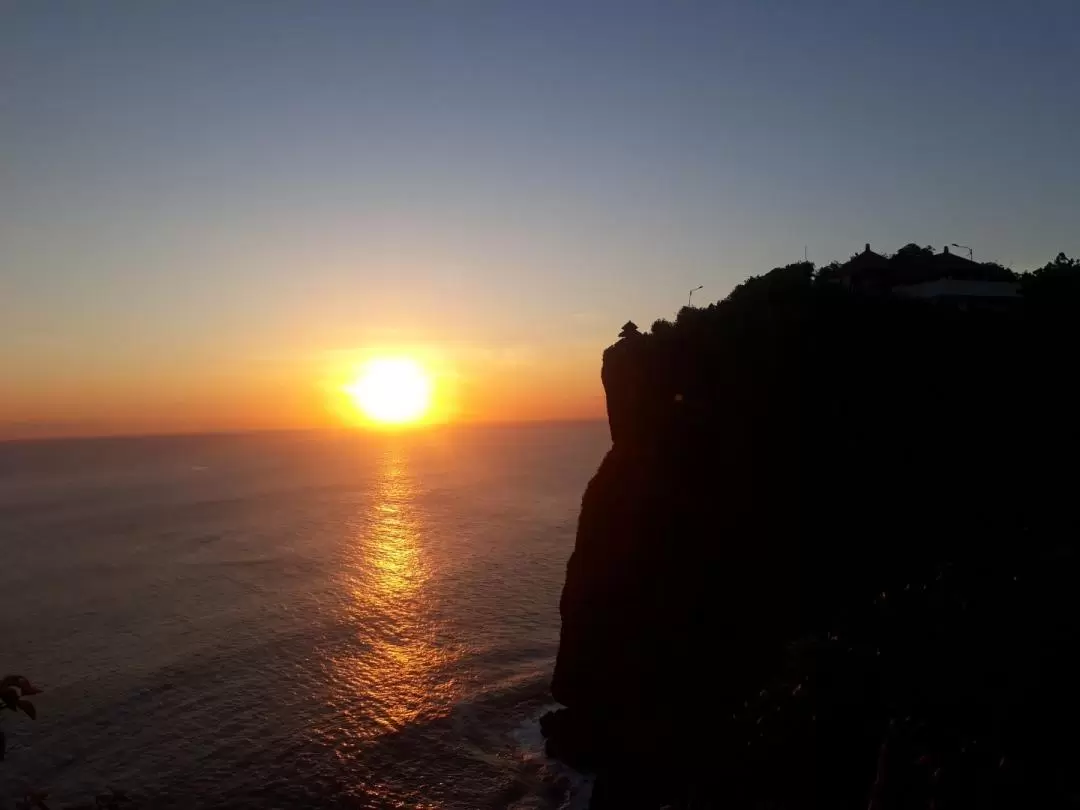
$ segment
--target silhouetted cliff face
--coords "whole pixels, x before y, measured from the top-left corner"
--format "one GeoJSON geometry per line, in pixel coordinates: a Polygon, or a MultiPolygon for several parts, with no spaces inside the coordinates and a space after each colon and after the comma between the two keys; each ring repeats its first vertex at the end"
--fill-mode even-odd
{"type": "MultiPolygon", "coordinates": [[[[1021,692],[986,696],[979,685],[1006,676],[1018,681],[1040,672],[1060,647],[1011,649],[1010,659],[1027,657],[1023,668],[1004,673],[999,635],[1038,614],[1077,612],[1035,589],[1019,597],[1012,576],[1046,584],[1072,566],[1071,549],[1050,551],[1076,527],[1071,506],[1064,508],[1060,456],[1075,458],[1074,392],[1048,371],[1076,348],[1074,327],[1049,328],[1029,302],[1010,311],[988,312],[856,294],[816,280],[801,264],[750,282],[716,307],[683,311],[676,328],[621,340],[604,353],[603,373],[613,445],[586,491],[561,603],[562,635],[552,686],[555,698],[569,709],[544,721],[551,753],[601,772],[594,806],[627,808],[688,800],[686,791],[709,789],[716,804],[741,800],[795,807],[864,805],[888,722],[953,695],[950,684],[968,681],[966,695],[987,710],[1015,706],[1021,692]],[[1046,554],[1066,555],[1046,566],[1046,554]]],[[[899,731],[894,748],[915,744],[914,732],[899,731]]]]}

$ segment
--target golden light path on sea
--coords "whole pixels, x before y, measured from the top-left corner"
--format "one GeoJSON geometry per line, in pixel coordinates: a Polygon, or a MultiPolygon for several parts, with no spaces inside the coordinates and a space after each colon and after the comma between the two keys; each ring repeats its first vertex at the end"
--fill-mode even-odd
{"type": "MultiPolygon", "coordinates": [[[[407,454],[399,447],[389,446],[381,456],[369,506],[356,522],[356,533],[343,550],[343,565],[340,573],[342,609],[356,630],[355,644],[348,644],[330,660],[331,690],[352,738],[358,743],[401,730],[414,722],[447,714],[456,691],[449,666],[461,653],[439,645],[431,595],[427,587],[432,575],[433,556],[425,545],[425,525],[417,504],[418,484],[408,467],[407,454]]],[[[338,750],[344,754],[351,745],[338,750]]]]}

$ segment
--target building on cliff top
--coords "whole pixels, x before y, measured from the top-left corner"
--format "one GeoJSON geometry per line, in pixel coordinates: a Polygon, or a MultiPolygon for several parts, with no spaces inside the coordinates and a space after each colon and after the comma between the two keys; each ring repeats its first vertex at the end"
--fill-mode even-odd
{"type": "Polygon", "coordinates": [[[1020,285],[1009,271],[995,264],[976,262],[949,252],[947,245],[940,254],[934,254],[931,249],[909,246],[890,258],[874,252],[868,242],[863,252],[857,254],[839,268],[836,278],[838,283],[861,292],[875,294],[889,294],[955,304],[962,307],[997,308],[1007,306],[1020,296],[1020,285]]]}

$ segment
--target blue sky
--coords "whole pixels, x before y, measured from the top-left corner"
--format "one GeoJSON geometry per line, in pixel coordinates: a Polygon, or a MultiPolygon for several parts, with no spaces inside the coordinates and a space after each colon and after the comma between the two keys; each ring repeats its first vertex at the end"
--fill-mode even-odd
{"type": "Polygon", "coordinates": [[[456,347],[469,356],[559,357],[571,378],[593,380],[599,352],[629,316],[643,324],[676,311],[689,287],[705,283],[705,300],[723,297],[741,278],[808,255],[819,262],[845,258],[868,241],[887,252],[908,241],[972,244],[977,256],[1026,269],[1061,251],[1080,253],[1080,47],[1080,4],[1073,2],[550,2],[80,3],[37,0],[0,6],[0,317],[0,359],[15,397],[0,420],[29,419],[40,409],[76,418],[83,403],[126,402],[129,409],[180,408],[195,381],[311,374],[315,356],[392,343],[456,347]]]}

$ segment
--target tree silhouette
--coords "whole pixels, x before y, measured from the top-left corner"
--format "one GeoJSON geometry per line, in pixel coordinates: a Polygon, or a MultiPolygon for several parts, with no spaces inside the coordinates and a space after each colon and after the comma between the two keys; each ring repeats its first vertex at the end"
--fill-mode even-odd
{"type": "Polygon", "coordinates": [[[932,257],[935,255],[934,250],[931,246],[922,247],[915,243],[908,243],[899,249],[893,258],[908,259],[915,259],[932,257]]]}
{"type": "Polygon", "coordinates": [[[654,336],[662,336],[669,335],[675,330],[675,324],[665,319],[661,318],[653,322],[649,333],[654,336]]]}

